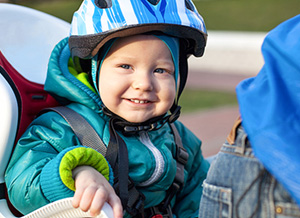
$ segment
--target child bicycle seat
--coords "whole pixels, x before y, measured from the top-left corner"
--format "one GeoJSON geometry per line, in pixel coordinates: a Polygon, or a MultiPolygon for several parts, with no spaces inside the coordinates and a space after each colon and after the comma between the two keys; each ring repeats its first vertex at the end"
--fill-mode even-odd
{"type": "Polygon", "coordinates": [[[0,3],[0,27],[1,31],[0,38],[0,49],[6,58],[18,72],[30,81],[42,84],[44,83],[46,76],[48,62],[52,50],[59,41],[69,35],[70,24],[58,18],[36,10],[25,7],[12,4],[0,3]]]}
{"type": "MultiPolygon", "coordinates": [[[[9,203],[5,191],[4,174],[15,143],[25,130],[37,113],[45,107],[52,107],[58,105],[56,101],[47,93],[43,90],[43,86],[46,76],[48,61],[52,50],[56,43],[68,35],[70,26],[69,24],[57,18],[47,14],[28,8],[11,4],[0,3],[0,28],[2,33],[0,36],[0,100],[1,104],[0,111],[0,171],[0,218],[13,218],[21,216],[9,203]]],[[[24,218],[58,218],[66,217],[70,218],[75,217],[90,217],[88,213],[83,212],[79,209],[72,208],[72,198],[66,198],[47,205],[23,217],[24,218]]],[[[101,213],[97,218],[106,218],[113,217],[112,210],[108,204],[105,204],[101,213]]]]}
{"type": "MultiPolygon", "coordinates": [[[[0,138],[0,218],[13,218],[17,217],[12,212],[12,207],[8,206],[5,193],[4,192],[5,187],[4,180],[4,173],[16,140],[22,133],[36,114],[43,108],[57,105],[54,99],[42,89],[42,84],[37,84],[29,81],[23,77],[9,64],[0,51],[0,103],[1,101],[0,115],[1,119],[0,126],[1,137],[0,138]],[[19,87],[21,83],[23,87],[19,87]],[[29,103],[24,105],[24,102],[29,103]],[[40,96],[38,98],[33,96],[40,96]]],[[[84,212],[79,209],[74,209],[72,206],[72,198],[66,198],[47,205],[23,217],[24,218],[38,218],[42,217],[61,218],[66,217],[70,218],[75,217],[89,217],[89,214],[84,212]]],[[[105,204],[98,218],[106,218],[113,217],[112,208],[107,204],[105,204]]]]}

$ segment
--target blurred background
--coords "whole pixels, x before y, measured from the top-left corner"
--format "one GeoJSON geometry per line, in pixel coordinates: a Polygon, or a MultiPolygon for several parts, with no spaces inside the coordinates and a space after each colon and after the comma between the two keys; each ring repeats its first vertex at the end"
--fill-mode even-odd
{"type": "MultiPolygon", "coordinates": [[[[299,13],[300,4],[299,0],[224,0],[195,0],[193,1],[201,15],[204,17],[208,30],[223,30],[246,31],[261,31],[265,32],[270,30],[283,21],[299,13]]],[[[70,22],[74,11],[79,7],[82,1],[80,0],[1,0],[0,2],[5,2],[23,5],[37,9],[53,15],[70,22]]]]}
{"type": "MultiPolygon", "coordinates": [[[[264,38],[268,31],[272,29],[282,22],[298,14],[300,6],[300,0],[193,0],[199,12],[204,18],[208,32],[208,40],[204,57],[200,58],[195,58],[191,57],[189,61],[189,76],[186,88],[180,100],[180,104],[182,107],[182,115],[179,119],[190,128],[203,142],[203,150],[204,156],[209,156],[217,153],[225,140],[235,120],[239,115],[237,102],[235,92],[235,86],[241,81],[249,77],[255,76],[259,71],[263,64],[263,59],[260,53],[260,48],[264,38]]],[[[32,8],[52,15],[68,22],[71,22],[73,12],[81,5],[82,0],[0,0],[0,2],[16,4],[32,8]]]]}

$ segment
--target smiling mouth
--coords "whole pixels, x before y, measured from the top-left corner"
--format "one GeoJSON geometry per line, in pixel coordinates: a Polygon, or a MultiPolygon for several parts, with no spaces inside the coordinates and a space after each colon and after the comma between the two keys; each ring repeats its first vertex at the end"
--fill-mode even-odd
{"type": "Polygon", "coordinates": [[[144,100],[133,99],[129,99],[130,101],[135,103],[140,104],[150,103],[150,101],[144,100]]]}

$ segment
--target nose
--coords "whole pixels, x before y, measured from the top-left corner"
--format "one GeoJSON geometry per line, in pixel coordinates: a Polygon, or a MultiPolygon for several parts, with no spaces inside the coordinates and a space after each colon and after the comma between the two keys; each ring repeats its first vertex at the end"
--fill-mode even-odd
{"type": "Polygon", "coordinates": [[[147,71],[140,71],[135,73],[133,82],[132,83],[132,87],[135,89],[145,91],[152,91],[154,87],[154,83],[153,79],[152,74],[147,71]]]}

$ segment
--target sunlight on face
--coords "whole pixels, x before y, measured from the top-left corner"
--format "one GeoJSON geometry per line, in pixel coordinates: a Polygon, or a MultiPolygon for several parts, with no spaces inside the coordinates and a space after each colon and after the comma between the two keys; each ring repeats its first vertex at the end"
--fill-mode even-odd
{"type": "Polygon", "coordinates": [[[120,38],[115,41],[103,62],[100,70],[99,83],[99,90],[101,98],[105,106],[114,113],[130,122],[136,123],[143,122],[149,119],[166,113],[170,108],[174,101],[176,93],[174,73],[175,69],[171,54],[166,44],[158,38],[152,35],[138,35],[128,37],[120,38]]]}

